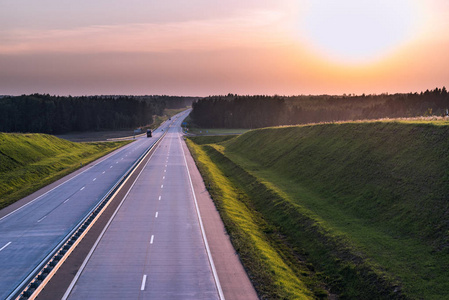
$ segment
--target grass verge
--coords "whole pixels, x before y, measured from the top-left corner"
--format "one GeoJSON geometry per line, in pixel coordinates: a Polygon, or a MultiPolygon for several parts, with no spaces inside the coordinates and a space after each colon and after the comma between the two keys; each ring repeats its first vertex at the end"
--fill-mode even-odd
{"type": "Polygon", "coordinates": [[[239,183],[229,179],[228,175],[219,168],[226,163],[226,159],[210,147],[204,148],[188,139],[187,144],[200,170],[219,211],[234,247],[238,252],[243,263],[261,299],[303,299],[326,298],[327,294],[314,272],[298,258],[297,254],[279,241],[282,239],[264,219],[262,215],[253,208],[249,197],[239,183]],[[211,155],[217,156],[219,163],[211,161],[211,155]]]}
{"type": "Polygon", "coordinates": [[[128,141],[122,142],[92,143],[75,143],[49,135],[43,134],[24,134],[0,133],[0,209],[5,207],[41,188],[53,182],[74,171],[84,165],[128,143],[128,141]]]}

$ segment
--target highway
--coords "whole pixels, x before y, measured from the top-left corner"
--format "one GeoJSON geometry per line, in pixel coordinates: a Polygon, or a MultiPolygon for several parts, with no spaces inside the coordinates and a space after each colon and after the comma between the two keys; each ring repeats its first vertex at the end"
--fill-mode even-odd
{"type": "Polygon", "coordinates": [[[175,118],[166,135],[140,173],[85,261],[66,293],[63,299],[224,299],[204,234],[190,175],[181,141],[180,124],[183,118],[175,118]]]}
{"type": "Polygon", "coordinates": [[[166,122],[153,134],[153,138],[139,138],[134,142],[97,161],[88,168],[82,172],[16,210],[0,218],[0,299],[6,299],[9,295],[48,254],[72,229],[104,196],[143,153],[162,135],[163,131],[168,129],[171,122],[166,122]]]}

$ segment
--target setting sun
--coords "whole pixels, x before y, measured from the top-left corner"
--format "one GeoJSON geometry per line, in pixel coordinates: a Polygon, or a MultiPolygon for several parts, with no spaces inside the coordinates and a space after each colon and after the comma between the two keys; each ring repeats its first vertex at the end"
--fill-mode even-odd
{"type": "Polygon", "coordinates": [[[323,55],[331,59],[346,63],[367,63],[380,58],[388,54],[413,38],[419,26],[420,18],[418,8],[414,1],[404,0],[391,1],[387,0],[373,1],[361,0],[346,0],[342,1],[323,0],[309,2],[305,10],[305,18],[301,21],[300,25],[311,45],[323,55]]]}

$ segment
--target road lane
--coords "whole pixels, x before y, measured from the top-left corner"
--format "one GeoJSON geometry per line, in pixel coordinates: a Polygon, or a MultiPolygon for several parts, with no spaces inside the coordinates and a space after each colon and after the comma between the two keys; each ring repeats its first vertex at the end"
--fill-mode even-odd
{"type": "Polygon", "coordinates": [[[176,124],[169,131],[141,173],[115,216],[86,263],[85,268],[80,270],[80,275],[69,294],[69,299],[219,299],[219,294],[202,234],[183,152],[181,147],[179,127],[181,120],[176,120],[176,124]]]}
{"type": "Polygon", "coordinates": [[[84,216],[91,209],[101,200],[106,193],[158,137],[162,135],[162,129],[167,129],[170,123],[166,123],[154,133],[154,138],[140,138],[130,144],[99,160],[87,169],[16,210],[7,214],[0,218],[0,262],[0,299],[5,299],[9,294],[42,260],[59,242],[84,216]]]}

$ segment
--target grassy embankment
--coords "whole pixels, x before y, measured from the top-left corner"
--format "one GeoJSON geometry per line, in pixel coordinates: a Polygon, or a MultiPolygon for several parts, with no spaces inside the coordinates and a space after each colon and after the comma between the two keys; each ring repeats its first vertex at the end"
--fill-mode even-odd
{"type": "Polygon", "coordinates": [[[49,135],[43,134],[20,134],[0,133],[0,209],[7,206],[46,185],[74,171],[80,167],[118,148],[130,142],[85,143],[75,143],[49,135]]]}
{"type": "Polygon", "coordinates": [[[267,297],[301,298],[301,291],[288,288],[292,282],[302,281],[312,295],[319,296],[319,281],[325,282],[331,292],[349,299],[386,299],[390,298],[441,299],[449,297],[449,199],[447,191],[449,184],[449,127],[447,122],[423,123],[374,122],[370,123],[352,123],[260,129],[214,144],[212,138],[196,137],[189,143],[233,241],[260,294],[267,297]],[[287,267],[281,267],[273,258],[265,254],[261,243],[251,237],[258,234],[280,256],[287,267]],[[245,226],[245,222],[253,222],[253,227],[245,226]],[[287,275],[291,270],[296,276],[287,275]]]}

